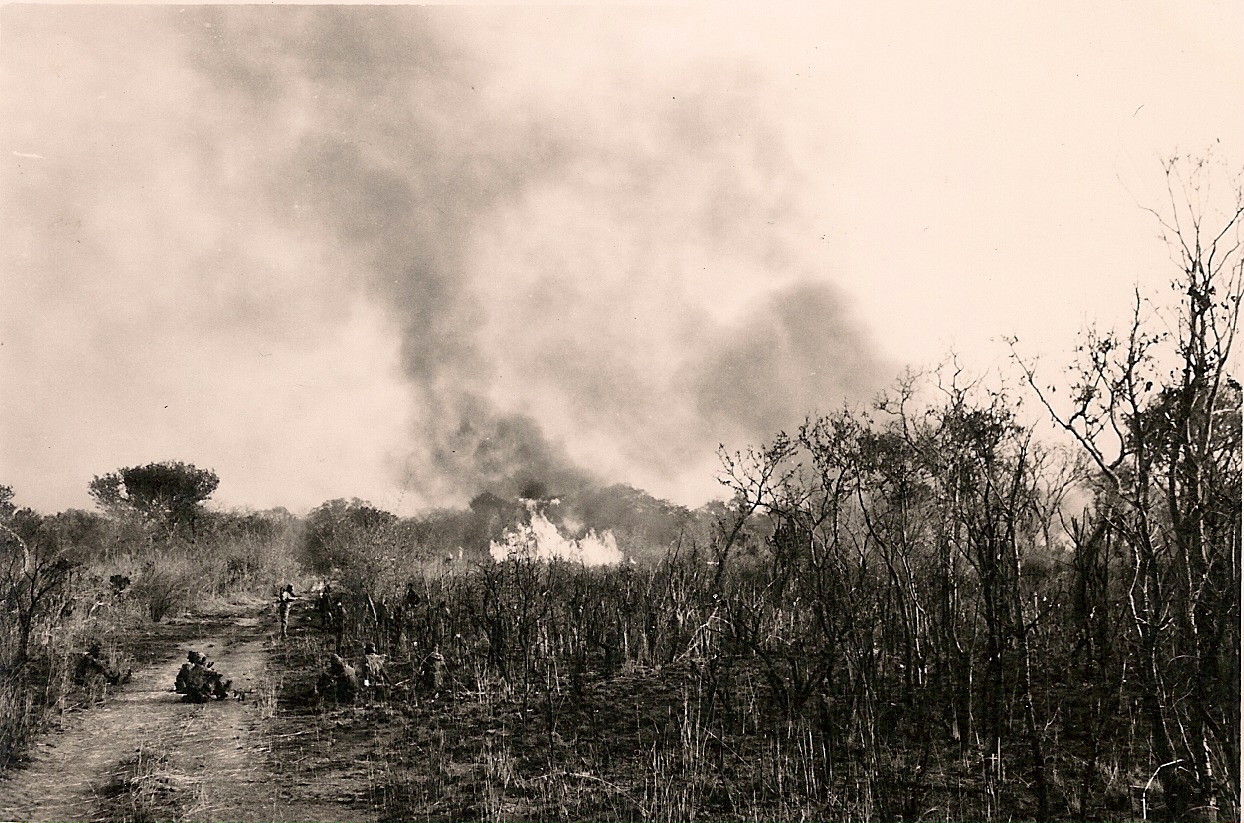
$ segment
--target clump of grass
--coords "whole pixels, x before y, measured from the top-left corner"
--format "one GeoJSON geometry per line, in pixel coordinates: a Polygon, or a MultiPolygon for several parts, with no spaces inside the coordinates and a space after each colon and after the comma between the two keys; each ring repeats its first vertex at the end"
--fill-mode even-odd
{"type": "Polygon", "coordinates": [[[189,599],[201,571],[190,557],[170,554],[151,561],[140,578],[134,585],[134,596],[144,603],[151,619],[158,623],[167,616],[187,608],[189,599]]]}
{"type": "Polygon", "coordinates": [[[511,786],[517,778],[517,771],[513,757],[507,746],[495,744],[492,739],[484,739],[479,761],[481,776],[477,797],[482,821],[502,821],[508,819],[506,798],[511,786]]]}
{"type": "Polygon", "coordinates": [[[170,768],[168,751],[161,747],[142,742],[133,757],[124,762],[112,781],[100,794],[105,802],[107,818],[127,823],[144,823],[184,819],[180,782],[177,774],[170,768]]]}
{"type": "Polygon", "coordinates": [[[6,768],[25,751],[33,737],[43,727],[43,713],[35,701],[35,693],[22,678],[0,680],[0,768],[6,768]]]}
{"type": "Polygon", "coordinates": [[[257,693],[260,716],[261,720],[269,720],[277,714],[278,708],[278,699],[282,686],[283,678],[279,677],[275,680],[264,679],[257,693]]]}

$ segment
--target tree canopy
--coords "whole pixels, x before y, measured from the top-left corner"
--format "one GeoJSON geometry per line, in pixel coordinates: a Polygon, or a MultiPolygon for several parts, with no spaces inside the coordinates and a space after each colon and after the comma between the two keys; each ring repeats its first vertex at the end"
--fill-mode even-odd
{"type": "Polygon", "coordinates": [[[352,547],[361,538],[395,523],[398,518],[391,513],[377,508],[365,501],[355,498],[350,500],[338,499],[327,501],[309,513],[306,518],[302,546],[304,558],[312,568],[322,573],[344,564],[348,558],[352,547]]]}
{"type": "Polygon", "coordinates": [[[4,485],[0,485],[0,517],[6,517],[13,513],[16,507],[12,502],[14,495],[14,491],[10,486],[4,485]]]}
{"type": "Polygon", "coordinates": [[[89,487],[91,496],[104,511],[114,514],[136,514],[148,521],[167,528],[170,532],[181,529],[193,529],[202,509],[202,505],[215,491],[219,483],[219,478],[214,471],[179,462],[167,461],[140,466],[128,467],[94,478],[89,487]]]}

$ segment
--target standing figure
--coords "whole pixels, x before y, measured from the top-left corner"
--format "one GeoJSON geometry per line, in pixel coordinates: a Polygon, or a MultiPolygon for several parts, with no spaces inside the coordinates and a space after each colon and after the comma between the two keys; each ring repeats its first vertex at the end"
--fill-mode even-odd
{"type": "Polygon", "coordinates": [[[384,666],[385,660],[384,656],[379,654],[374,644],[368,643],[365,647],[362,669],[363,677],[363,687],[379,687],[388,685],[388,678],[384,666]]]}
{"type": "Polygon", "coordinates": [[[420,683],[422,690],[426,693],[434,695],[443,688],[445,672],[445,657],[440,653],[439,644],[422,662],[420,672],[420,683]]]}
{"type": "Polygon", "coordinates": [[[294,594],[292,584],[287,584],[281,591],[278,598],[277,606],[280,623],[280,639],[286,639],[287,637],[289,618],[293,602],[298,597],[294,594]]]}
{"type": "Polygon", "coordinates": [[[344,639],[347,620],[347,611],[342,597],[338,595],[334,600],[332,607],[332,617],[333,627],[336,636],[335,645],[337,654],[341,654],[344,646],[344,639]]]}
{"type": "Polygon", "coordinates": [[[332,629],[333,615],[333,590],[330,582],[325,582],[318,599],[317,608],[319,615],[321,629],[328,630],[332,629]]]}

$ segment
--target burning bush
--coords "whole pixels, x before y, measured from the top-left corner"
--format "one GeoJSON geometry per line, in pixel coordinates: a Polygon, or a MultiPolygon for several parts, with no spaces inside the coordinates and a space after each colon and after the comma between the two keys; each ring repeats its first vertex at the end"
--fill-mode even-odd
{"type": "Polygon", "coordinates": [[[583,537],[578,539],[565,537],[540,509],[537,501],[526,501],[529,513],[529,522],[518,524],[504,532],[501,541],[490,541],[490,553],[494,560],[502,561],[508,558],[525,558],[545,560],[563,560],[582,563],[587,566],[615,565],[625,560],[612,533],[607,530],[599,535],[592,529],[583,537]]]}

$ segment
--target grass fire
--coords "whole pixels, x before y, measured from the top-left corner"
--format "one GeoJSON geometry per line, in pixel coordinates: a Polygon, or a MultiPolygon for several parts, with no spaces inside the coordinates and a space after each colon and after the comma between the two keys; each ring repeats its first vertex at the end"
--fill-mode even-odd
{"type": "Polygon", "coordinates": [[[0,821],[1240,821],[1242,383],[1237,336],[1244,290],[1244,171],[1239,3],[1157,8],[1086,3],[1055,13],[1022,4],[565,6],[14,5],[0,6],[0,237],[0,821]]]}

